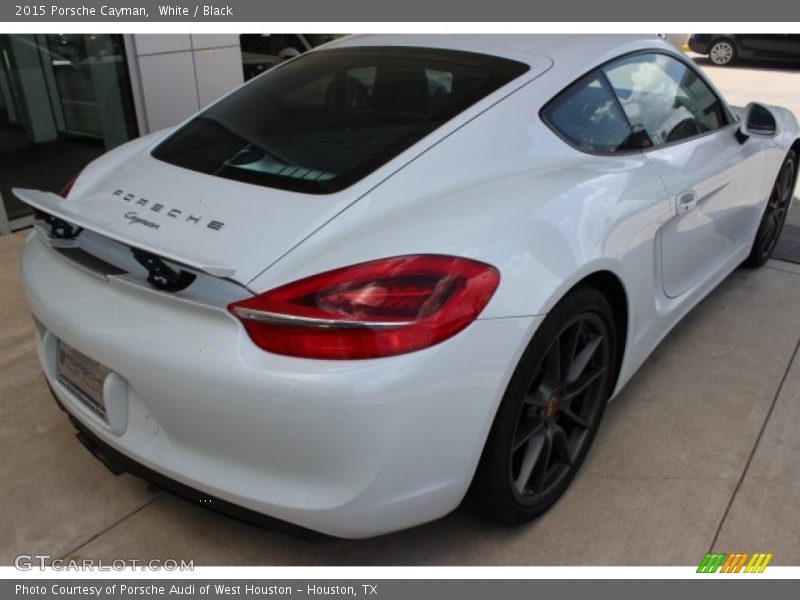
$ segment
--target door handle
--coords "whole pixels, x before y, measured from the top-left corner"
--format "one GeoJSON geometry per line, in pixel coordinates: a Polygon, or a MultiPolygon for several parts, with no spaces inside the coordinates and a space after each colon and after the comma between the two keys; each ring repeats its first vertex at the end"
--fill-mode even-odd
{"type": "Polygon", "coordinates": [[[676,202],[677,212],[679,214],[685,213],[690,211],[696,207],[698,202],[697,195],[692,189],[678,194],[676,202]]]}

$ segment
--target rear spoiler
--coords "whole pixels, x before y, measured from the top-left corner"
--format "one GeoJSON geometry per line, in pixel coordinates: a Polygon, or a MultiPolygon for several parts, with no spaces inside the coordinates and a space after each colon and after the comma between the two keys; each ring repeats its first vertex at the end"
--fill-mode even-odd
{"type": "MultiPolygon", "coordinates": [[[[164,259],[216,277],[225,278],[232,278],[236,272],[235,268],[215,264],[211,261],[196,257],[178,256],[169,251],[152,244],[148,244],[136,239],[117,232],[107,231],[89,219],[70,210],[70,204],[60,196],[54,193],[28,189],[12,188],[12,192],[18,199],[38,212],[61,221],[68,226],[72,225],[76,228],[73,237],[77,237],[82,229],[88,230],[137,250],[152,254],[164,259]]],[[[55,237],[43,227],[36,227],[37,231],[48,244],[54,246],[61,246],[68,245],[69,237],[55,237]]]]}

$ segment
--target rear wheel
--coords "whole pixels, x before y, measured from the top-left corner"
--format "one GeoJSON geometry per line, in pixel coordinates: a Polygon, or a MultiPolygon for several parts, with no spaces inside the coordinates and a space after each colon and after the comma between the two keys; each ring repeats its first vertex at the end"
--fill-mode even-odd
{"type": "Polygon", "coordinates": [[[736,56],[736,49],[733,43],[728,40],[716,40],[709,49],[708,55],[713,64],[720,66],[724,66],[733,62],[736,56]]]}
{"type": "Polygon", "coordinates": [[[750,254],[743,264],[749,267],[760,267],[769,259],[776,245],[786,220],[793,195],[797,174],[797,156],[794,151],[790,151],[782,165],[772,190],[755,238],[750,254]]]}
{"type": "Polygon", "coordinates": [[[568,294],[546,317],[520,360],[499,408],[467,498],[467,505],[480,514],[493,520],[511,524],[527,522],[547,510],[565,491],[584,459],[595,436],[611,390],[616,359],[616,336],[611,308],[603,295],[593,288],[581,287],[568,294]]]}

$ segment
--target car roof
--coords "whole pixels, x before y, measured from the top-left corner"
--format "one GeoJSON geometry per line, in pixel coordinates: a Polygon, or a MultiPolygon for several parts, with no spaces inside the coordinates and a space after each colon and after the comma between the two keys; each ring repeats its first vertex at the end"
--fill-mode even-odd
{"type": "Polygon", "coordinates": [[[647,48],[658,48],[676,52],[671,45],[656,35],[602,34],[594,35],[574,34],[375,34],[349,36],[326,44],[320,48],[371,46],[408,46],[460,50],[494,55],[531,63],[538,57],[548,57],[556,70],[562,67],[572,71],[604,61],[621,54],[647,48]]]}
{"type": "MultiPolygon", "coordinates": [[[[402,46],[457,50],[486,54],[511,59],[528,64],[531,68],[529,76],[537,78],[543,99],[551,97],[584,74],[613,59],[625,54],[645,50],[655,50],[686,59],[682,52],[656,34],[644,35],[615,34],[376,34],[348,36],[323,45],[310,52],[339,47],[402,46]],[[547,77],[539,77],[546,72],[547,77]]],[[[712,88],[716,89],[705,77],[704,79],[712,88]]]]}

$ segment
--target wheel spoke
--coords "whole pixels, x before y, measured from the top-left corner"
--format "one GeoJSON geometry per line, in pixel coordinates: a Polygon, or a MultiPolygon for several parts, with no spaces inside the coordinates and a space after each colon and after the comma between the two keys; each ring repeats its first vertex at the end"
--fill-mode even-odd
{"type": "Polygon", "coordinates": [[[791,200],[793,178],[794,179],[793,167],[790,163],[785,165],[779,180],[779,191],[782,201],[791,200]]]}
{"type": "Polygon", "coordinates": [[[571,465],[572,461],[572,457],[566,434],[563,428],[556,424],[552,426],[551,440],[552,438],[552,449],[556,458],[566,465],[571,465]]]}
{"type": "Polygon", "coordinates": [[[518,450],[532,439],[543,427],[541,421],[532,416],[527,415],[523,415],[520,422],[517,427],[512,444],[512,453],[518,450]]]}
{"type": "Polygon", "coordinates": [[[780,229],[780,215],[778,211],[775,211],[772,216],[772,227],[770,239],[771,240],[775,238],[779,235],[780,229]]]}
{"type": "Polygon", "coordinates": [[[776,188],[771,195],[768,204],[768,210],[773,210],[777,208],[781,200],[782,195],[778,189],[776,184],[776,188]]]}
{"type": "Polygon", "coordinates": [[[542,375],[543,367],[539,364],[529,385],[529,390],[526,394],[523,400],[523,404],[532,407],[541,408],[546,400],[548,393],[543,387],[543,382],[538,379],[542,375]]]}
{"type": "Polygon", "coordinates": [[[771,239],[775,231],[777,226],[774,219],[774,214],[771,214],[767,220],[766,225],[761,237],[762,241],[762,246],[766,247],[771,239]]]}
{"type": "Polygon", "coordinates": [[[596,367],[586,371],[578,380],[568,385],[562,397],[562,401],[570,407],[573,400],[581,394],[605,372],[605,367],[596,367]]]}
{"type": "Polygon", "coordinates": [[[561,380],[562,365],[561,362],[561,341],[559,336],[554,342],[545,360],[545,380],[551,390],[557,388],[561,380]]]}
{"type": "Polygon", "coordinates": [[[575,359],[583,330],[583,321],[580,321],[573,326],[565,336],[565,341],[563,345],[564,349],[564,353],[562,355],[562,365],[571,365],[574,360],[575,359]]]}
{"type": "Polygon", "coordinates": [[[587,429],[590,427],[590,423],[585,419],[576,414],[574,410],[570,407],[571,408],[562,408],[560,413],[575,424],[582,428],[587,429]]]}
{"type": "Polygon", "coordinates": [[[591,337],[586,345],[574,359],[570,365],[566,380],[568,384],[575,382],[584,372],[588,366],[592,358],[603,340],[603,335],[596,335],[591,337]]]}
{"type": "MultiPolygon", "coordinates": [[[[524,493],[533,475],[537,465],[540,461],[546,445],[549,445],[543,429],[540,434],[536,435],[529,440],[525,448],[519,473],[513,483],[519,493],[524,493]]],[[[548,449],[548,461],[549,459],[549,447],[548,449]]]]}
{"type": "Polygon", "coordinates": [[[523,405],[533,408],[540,408],[543,406],[543,402],[541,398],[541,388],[537,386],[537,388],[528,392],[525,396],[523,400],[523,405]]]}
{"type": "Polygon", "coordinates": [[[552,451],[552,434],[549,428],[544,428],[541,438],[541,447],[537,449],[536,457],[526,482],[523,486],[533,492],[538,493],[542,491],[549,464],[552,451]]]}

